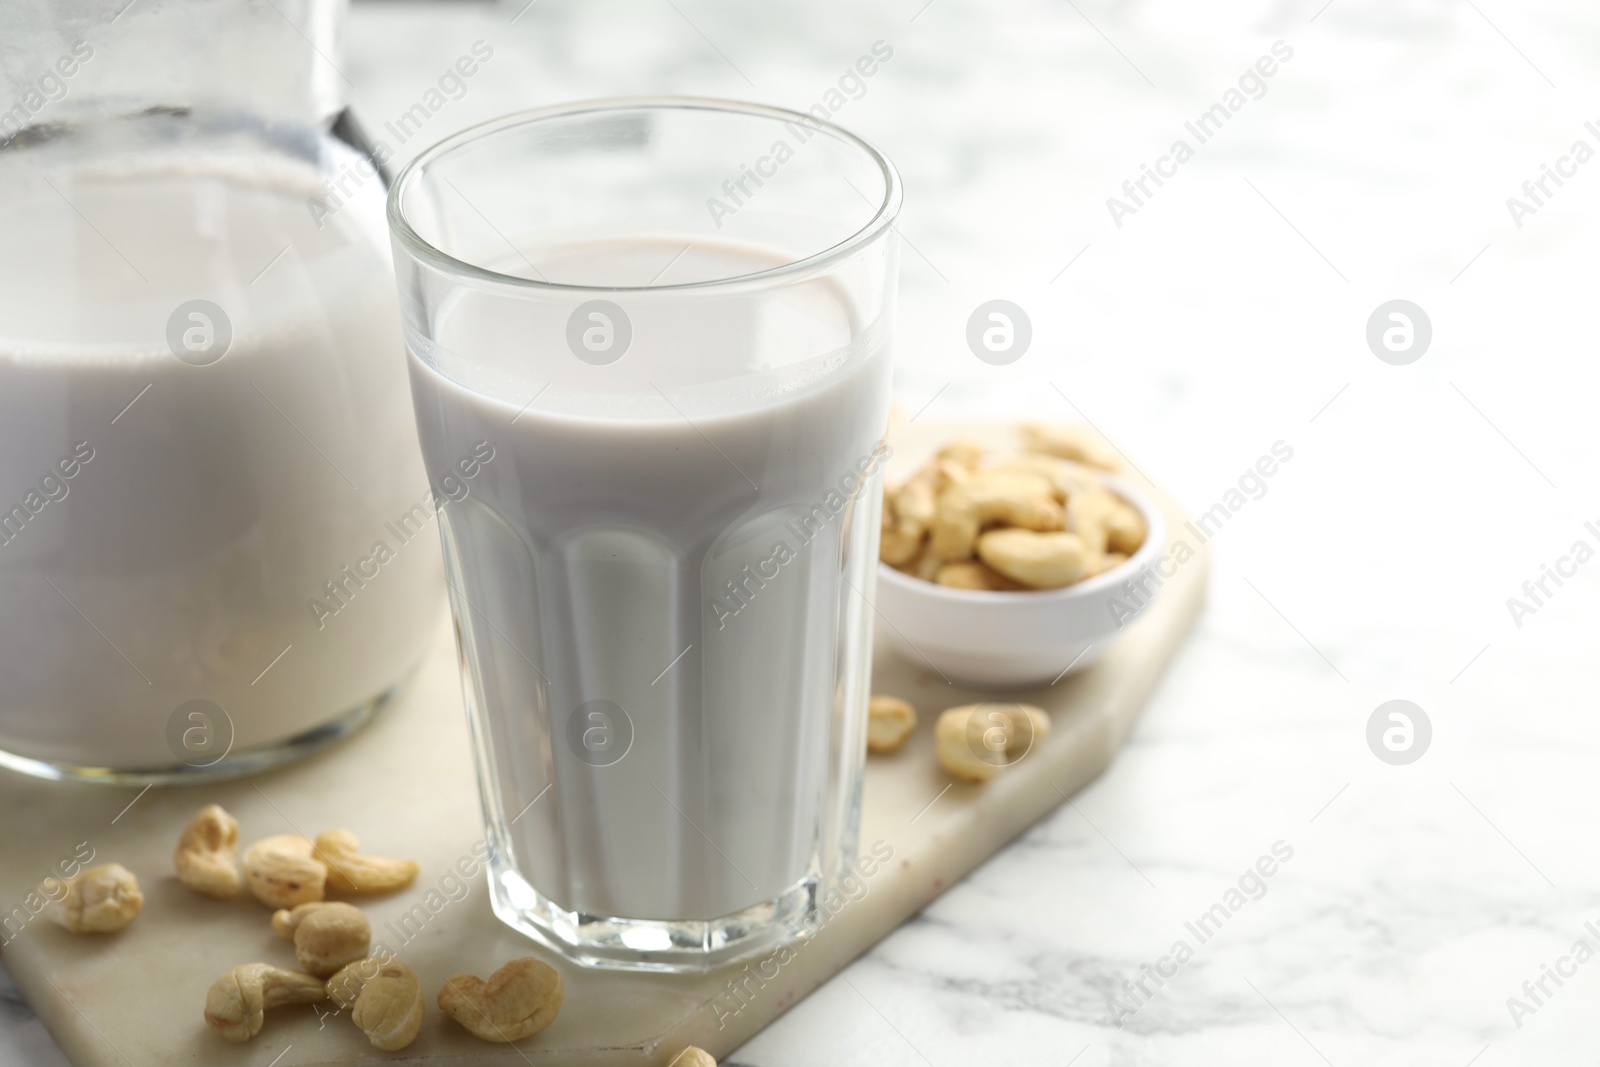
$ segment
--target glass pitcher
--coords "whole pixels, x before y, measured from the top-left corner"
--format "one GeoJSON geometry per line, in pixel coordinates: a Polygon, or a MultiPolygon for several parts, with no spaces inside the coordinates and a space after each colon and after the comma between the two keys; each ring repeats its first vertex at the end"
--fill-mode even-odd
{"type": "Polygon", "coordinates": [[[342,0],[128,3],[124,0],[7,0],[0,20],[0,372],[0,764],[42,775],[142,781],[242,773],[287,759],[344,735],[372,717],[416,664],[445,605],[435,515],[465,484],[430,488],[416,446],[383,213],[385,181],[342,110],[342,0]]]}

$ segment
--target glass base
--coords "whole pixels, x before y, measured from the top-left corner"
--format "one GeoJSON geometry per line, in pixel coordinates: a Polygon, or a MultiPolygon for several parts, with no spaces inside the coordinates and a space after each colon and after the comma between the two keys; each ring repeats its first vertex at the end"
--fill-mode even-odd
{"type": "Polygon", "coordinates": [[[108,768],[34,759],[0,750],[0,767],[36,777],[53,780],[89,781],[122,786],[199,784],[255,774],[307,756],[354,734],[390,705],[409,681],[409,676],[387,690],[343,713],[332,721],[281,741],[231,753],[214,764],[195,766],[183,763],[143,768],[108,768]]]}
{"type": "Polygon", "coordinates": [[[822,924],[817,877],[809,876],[778,896],[729,915],[709,920],[651,920],[611,918],[567,911],[537,891],[515,871],[491,861],[490,888],[494,912],[504,923],[574,962],[592,968],[700,975],[813,936],[822,924]]]}

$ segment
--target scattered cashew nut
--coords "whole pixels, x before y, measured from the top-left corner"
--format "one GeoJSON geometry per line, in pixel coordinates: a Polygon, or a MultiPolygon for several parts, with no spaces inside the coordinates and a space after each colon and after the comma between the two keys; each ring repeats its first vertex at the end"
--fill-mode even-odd
{"type": "Polygon", "coordinates": [[[486,1041],[509,1043],[534,1034],[548,1026],[561,1007],[564,985],[560,973],[537,959],[524,957],[511,961],[493,973],[487,981],[470,974],[458,974],[447,979],[437,998],[439,1007],[474,1035],[486,1041]]]}
{"type": "Polygon", "coordinates": [[[253,963],[237,966],[215,981],[207,992],[204,1019],[227,1040],[240,1043],[250,1040],[262,1029],[265,1009],[293,1004],[313,1003],[327,998],[323,980],[304,973],[279,968],[263,963],[253,963]]]}
{"type": "Polygon", "coordinates": [[[371,930],[366,916],[355,906],[340,902],[314,901],[298,905],[291,910],[280,910],[272,916],[272,929],[280,936],[293,941],[297,960],[305,971],[320,978],[328,978],[350,963],[365,958],[370,944],[371,930]]]}
{"type": "Polygon", "coordinates": [[[935,732],[936,753],[941,765],[951,776],[964,781],[979,783],[992,779],[1006,766],[1020,759],[1050,732],[1050,720],[1042,709],[1031,705],[993,702],[960,706],[943,711],[936,723],[935,732]]]}
{"type": "Polygon", "coordinates": [[[913,705],[903,699],[886,695],[875,695],[870,698],[868,708],[867,745],[869,752],[886,753],[899,749],[915,729],[917,718],[913,705]]]}
{"type": "Polygon", "coordinates": [[[237,896],[243,884],[238,866],[237,851],[239,827],[236,819],[219,805],[210,804],[203,807],[183,832],[173,855],[173,860],[179,882],[191,889],[208,896],[225,899],[237,896]]]}
{"type": "Polygon", "coordinates": [[[323,898],[328,875],[327,866],[312,855],[312,843],[299,835],[283,834],[270,836],[254,843],[245,851],[242,863],[245,882],[253,895],[263,904],[274,909],[289,908],[323,898]]]}
{"type": "Polygon", "coordinates": [[[415,1039],[422,1023],[425,1006],[420,982],[410,966],[399,960],[362,959],[350,963],[327,981],[327,996],[342,1008],[352,1009],[352,1020],[367,1036],[374,1047],[387,1051],[405,1048],[415,1039]]]}
{"type": "Polygon", "coordinates": [[[981,560],[1000,574],[1035,589],[1051,589],[1067,586],[1086,576],[1092,556],[1098,554],[1088,551],[1080,534],[1059,532],[1038,533],[1021,529],[997,529],[981,534],[977,546],[981,560]]]}
{"type": "Polygon", "coordinates": [[[47,918],[74,933],[108,933],[122,929],[140,913],[144,899],[135,876],[120,864],[113,862],[84,869],[65,881],[54,877],[45,879],[38,888],[38,894],[48,900],[42,912],[47,918]]]}
{"type": "Polygon", "coordinates": [[[316,839],[315,856],[327,865],[328,887],[347,893],[380,893],[404,887],[414,880],[420,868],[416,861],[359,855],[359,840],[355,834],[344,830],[322,832],[316,839]]]}

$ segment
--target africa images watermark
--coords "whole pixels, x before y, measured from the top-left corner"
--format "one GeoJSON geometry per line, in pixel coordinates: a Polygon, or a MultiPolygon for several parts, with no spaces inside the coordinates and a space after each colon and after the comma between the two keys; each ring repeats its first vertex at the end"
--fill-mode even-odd
{"type": "Polygon", "coordinates": [[[28,893],[18,904],[0,916],[0,944],[8,944],[21,934],[27,926],[53,903],[59,903],[67,895],[67,883],[94,860],[96,852],[92,845],[86,841],[77,844],[72,855],[59,860],[39,883],[37,889],[28,893]]]}
{"type": "Polygon", "coordinates": [[[1205,144],[1220,132],[1225,124],[1250,101],[1262,99],[1268,92],[1267,79],[1277,73],[1280,64],[1289,62],[1295,50],[1282,39],[1271,44],[1270,55],[1263,55],[1237,79],[1237,87],[1226,90],[1219,101],[1203,112],[1193,121],[1185,122],[1184,129],[1196,142],[1192,146],[1187,138],[1181,137],[1174,141],[1167,154],[1158,158],[1153,168],[1148,164],[1141,164],[1141,174],[1136,178],[1124,181],[1122,191],[1127,200],[1114,196],[1108,197],[1106,203],[1112,221],[1118,229],[1122,228],[1126,217],[1137,213],[1155,195],[1148,183],[1153,182],[1158,190],[1165,184],[1163,178],[1175,178],[1179,167],[1195,157],[1197,147],[1205,144]]]}
{"type": "Polygon", "coordinates": [[[378,577],[383,567],[398,557],[398,549],[412,542],[432,520],[450,503],[459,503],[469,495],[470,483],[494,457],[496,451],[490,442],[480,441],[452,469],[461,473],[461,479],[446,473],[439,487],[394,520],[384,524],[386,530],[396,541],[393,547],[384,537],[375,541],[367,553],[341,568],[337,575],[323,582],[322,591],[326,599],[315,597],[307,598],[307,607],[320,630],[325,628],[327,619],[336,616],[351,603],[368,582],[378,577]]]}
{"type": "Polygon", "coordinates": [[[28,84],[23,94],[14,101],[9,109],[0,113],[0,147],[9,142],[25,129],[35,124],[35,118],[51,104],[65,98],[69,91],[68,81],[94,56],[94,50],[86,41],[80,40],[71,44],[69,53],[61,56],[28,84]]]}
{"type": "Polygon", "coordinates": [[[706,602],[719,631],[725,628],[728,620],[750,605],[767,583],[778,578],[783,566],[799,558],[801,550],[823,534],[833,520],[843,514],[861,490],[894,452],[886,441],[880,440],[869,454],[856,461],[852,468],[839,479],[836,487],[829,489],[820,502],[806,506],[798,517],[787,520],[784,525],[785,534],[776,539],[766,556],[742,567],[724,583],[725,596],[711,596],[706,602]]]}
{"type": "MultiPolygon", "coordinates": [[[[788,121],[782,124],[795,143],[783,138],[774,141],[767,153],[740,167],[740,171],[722,183],[721,196],[707,198],[706,207],[716,228],[721,229],[726,218],[737,214],[767,181],[776,176],[780,168],[795,157],[798,147],[809,141],[821,129],[804,122],[788,121]]],[[[882,40],[878,41],[839,77],[835,86],[828,89],[819,101],[806,110],[809,114],[825,121],[838,114],[851,100],[860,100],[868,90],[868,82],[894,55],[894,49],[882,40]]]]}
{"type": "Polygon", "coordinates": [[[1271,844],[1270,855],[1261,855],[1218,900],[1195,919],[1184,923],[1185,931],[1195,939],[1192,946],[1187,937],[1178,937],[1167,953],[1151,963],[1142,964],[1137,979],[1124,980],[1120,994],[1111,996],[1109,1004],[1116,1026],[1122,1027],[1153,1000],[1165,983],[1174,978],[1196,954],[1196,949],[1212,940],[1231,919],[1251,902],[1261,900],[1268,892],[1268,882],[1294,855],[1294,848],[1281,839],[1271,844]]]}
{"type": "MultiPolygon", "coordinates": [[[[384,930],[393,937],[394,948],[384,938],[373,941],[366,958],[339,972],[340,980],[349,984],[345,987],[346,1000],[353,1000],[349,993],[365,982],[375,978],[382,969],[397,958],[397,949],[402,949],[418,938],[429,925],[449,906],[464,900],[471,894],[471,883],[490,862],[494,850],[485,838],[476,842],[438,877],[435,884],[396,918],[384,922],[384,930]]],[[[324,1011],[313,1005],[313,1009],[324,1027],[328,1017],[339,1014],[343,1009],[324,1011]]]]}
{"type": "MultiPolygon", "coordinates": [[[[724,1029],[728,1021],[754,1002],[756,996],[777,978],[782,968],[794,960],[809,941],[781,947],[769,955],[746,965],[735,977],[728,979],[722,991],[714,995],[707,1005],[713,1014],[719,1030],[724,1029]]],[[[864,899],[870,891],[870,880],[895,857],[893,846],[880,839],[843,871],[836,887],[823,894],[817,902],[821,914],[819,930],[847,907],[864,899]]]]}
{"type": "Polygon", "coordinates": [[[38,480],[37,489],[29,488],[20,502],[0,512],[0,546],[8,545],[19,535],[29,522],[40,514],[49,503],[63,501],[70,492],[69,482],[95,457],[95,449],[86,441],[79,441],[70,454],[62,457],[38,480]]]}
{"type": "MultiPolygon", "coordinates": [[[[1226,490],[1219,501],[1198,515],[1198,520],[1185,521],[1184,529],[1198,546],[1203,546],[1250,502],[1262,499],[1269,490],[1268,482],[1294,455],[1294,449],[1282,439],[1272,443],[1269,454],[1263,454],[1237,480],[1236,485],[1226,490]]],[[[1172,548],[1153,563],[1142,566],[1136,576],[1121,583],[1120,596],[1111,596],[1105,603],[1117,630],[1136,619],[1166,581],[1175,576],[1182,565],[1197,555],[1197,547],[1190,544],[1188,538],[1180,536],[1174,539],[1172,548]]]]}
{"type": "MultiPolygon", "coordinates": [[[[1536,214],[1566,183],[1562,180],[1577,176],[1579,167],[1596,157],[1596,150],[1587,140],[1580,138],[1573,142],[1567,153],[1557,158],[1553,167],[1549,163],[1541,164],[1541,174],[1522,183],[1521,192],[1526,199],[1513,196],[1507,198],[1506,205],[1511,218],[1517,229],[1523,228],[1526,219],[1536,214]]],[[[1583,126],[1586,132],[1600,143],[1600,124],[1591,119],[1583,126]]]]}
{"type": "MultiPolygon", "coordinates": [[[[427,89],[418,100],[392,120],[384,123],[383,129],[394,139],[393,147],[383,138],[375,138],[371,144],[372,162],[381,167],[395,155],[397,149],[416,136],[427,123],[450,103],[463,99],[469,90],[468,81],[494,56],[494,48],[482,40],[478,40],[437,78],[435,85],[427,89]]],[[[376,171],[362,160],[351,160],[344,163],[334,177],[322,181],[322,197],[306,199],[306,207],[319,230],[335,214],[369,181],[377,177],[376,171]]]]}
{"type": "MultiPolygon", "coordinates": [[[[1523,982],[1521,988],[1522,998],[1512,995],[1506,999],[1507,1010],[1517,1029],[1522,1029],[1524,1017],[1536,1014],[1555,993],[1549,987],[1552,981],[1558,991],[1564,984],[1564,979],[1571,979],[1577,975],[1579,967],[1595,957],[1597,951],[1587,938],[1580,937],[1572,945],[1570,951],[1557,959],[1553,967],[1547,963],[1541,964],[1540,974],[1523,982]]],[[[1600,944],[1600,928],[1592,919],[1584,923],[1584,930],[1600,944]]]]}
{"type": "MultiPolygon", "coordinates": [[[[1507,598],[1506,605],[1511,618],[1517,629],[1522,629],[1526,617],[1536,614],[1565,584],[1563,580],[1575,578],[1579,568],[1595,558],[1597,551],[1587,538],[1581,537],[1573,542],[1567,553],[1557,557],[1554,565],[1541,563],[1539,577],[1525,580],[1521,588],[1522,597],[1512,596],[1507,598]],[[1552,582],[1555,589],[1550,588],[1552,582]]],[[[1600,545],[1600,525],[1591,520],[1585,523],[1583,530],[1600,545]]]]}

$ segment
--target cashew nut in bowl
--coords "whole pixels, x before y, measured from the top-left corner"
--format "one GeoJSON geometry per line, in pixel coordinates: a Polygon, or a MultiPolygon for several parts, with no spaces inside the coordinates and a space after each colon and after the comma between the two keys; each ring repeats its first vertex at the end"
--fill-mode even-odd
{"type": "Polygon", "coordinates": [[[323,981],[311,975],[279,968],[263,963],[253,963],[237,966],[215,981],[207,992],[204,1019],[227,1040],[240,1043],[250,1040],[262,1029],[265,1009],[293,1004],[314,1003],[326,998],[326,989],[323,981]]]}
{"type": "Polygon", "coordinates": [[[1070,585],[1086,575],[1092,557],[1078,534],[1059,532],[1039,533],[1021,529],[996,529],[983,534],[978,540],[978,554],[983,562],[1001,574],[1031,588],[1048,589],[1070,585]]]}
{"type": "Polygon", "coordinates": [[[203,807],[182,833],[173,857],[177,877],[182,884],[199,893],[221,899],[229,899],[237,896],[243,884],[237,861],[238,821],[219,805],[210,804],[203,807]]]}
{"type": "Polygon", "coordinates": [[[893,497],[895,517],[903,523],[909,524],[920,531],[931,525],[936,511],[937,495],[933,481],[925,478],[913,478],[898,490],[893,497]]]}
{"type": "Polygon", "coordinates": [[[933,581],[946,562],[933,555],[924,545],[916,556],[896,568],[925,581],[933,581]]]}
{"type": "Polygon", "coordinates": [[[1082,463],[1112,472],[1118,471],[1120,465],[1115,456],[1096,437],[1074,427],[1037,423],[1022,423],[1018,427],[1026,451],[1050,455],[1082,463]]]}
{"type": "Polygon", "coordinates": [[[869,699],[868,710],[867,745],[869,752],[884,753],[898,750],[915,729],[917,720],[915,709],[910,703],[900,698],[884,695],[875,695],[869,699]]]}
{"type": "Polygon", "coordinates": [[[1129,556],[1116,552],[1108,552],[1089,560],[1085,574],[1085,578],[1093,577],[1119,567],[1128,560],[1129,556]]]}
{"type": "Polygon", "coordinates": [[[977,470],[987,450],[981,442],[969,437],[954,439],[939,449],[936,455],[936,459],[949,461],[969,470],[977,470]]]}
{"type": "Polygon", "coordinates": [[[1104,487],[1094,469],[1084,464],[1041,453],[1027,453],[1008,457],[985,470],[1033,474],[1043,478],[1050,483],[1056,500],[1063,503],[1077,493],[1102,491],[1104,487]]]}
{"type": "Polygon", "coordinates": [[[942,560],[961,560],[970,558],[981,527],[990,523],[1004,523],[1012,527],[1038,531],[1062,530],[1065,518],[1062,506],[1056,502],[1051,484],[1039,476],[1018,472],[982,471],[968,481],[952,487],[940,496],[928,551],[942,560]]]}
{"type": "Polygon", "coordinates": [[[1013,591],[1028,588],[1000,573],[981,561],[965,560],[942,564],[933,578],[936,583],[947,587],[991,591],[1013,591]]]}
{"type": "Polygon", "coordinates": [[[438,1006],[474,1035],[486,1041],[508,1043],[539,1032],[552,1022],[561,1007],[564,985],[560,973],[542,961],[526,957],[513,960],[494,972],[487,981],[470,974],[458,974],[448,978],[438,995],[438,1006]]]}
{"type": "Polygon", "coordinates": [[[373,1047],[392,1052],[406,1047],[416,1038],[424,1016],[425,1000],[419,980],[410,966],[399,960],[364,959],[350,963],[327,981],[327,994],[339,1007],[352,1010],[352,1020],[367,1035],[373,1047]]]}
{"type": "Polygon", "coordinates": [[[922,551],[926,532],[921,528],[909,523],[898,523],[883,530],[880,536],[880,558],[893,566],[902,566],[910,564],[922,551]]]}
{"type": "Polygon", "coordinates": [[[355,906],[339,902],[315,901],[299,905],[291,910],[280,910],[273,915],[272,928],[280,936],[293,941],[297,960],[305,971],[320,978],[328,978],[346,965],[367,956],[371,933],[370,925],[365,915],[355,906]]]}
{"type": "Polygon", "coordinates": [[[1134,554],[1141,548],[1148,534],[1147,522],[1138,510],[1120,499],[1113,498],[1113,507],[1107,518],[1106,523],[1108,550],[1126,557],[1134,554]]]}
{"type": "Polygon", "coordinates": [[[417,861],[359,855],[359,840],[355,834],[345,830],[333,830],[321,834],[316,838],[315,853],[328,867],[328,886],[334,890],[349,893],[380,893],[404,887],[414,881],[419,869],[417,861]]]}
{"type": "Polygon", "coordinates": [[[327,879],[327,867],[312,855],[312,843],[305,838],[293,833],[270,836],[254,843],[245,851],[242,862],[245,884],[261,903],[274,909],[289,908],[323,898],[327,879]]]}
{"type": "Polygon", "coordinates": [[[136,877],[122,865],[112,862],[84,869],[69,879],[47,878],[38,886],[38,894],[47,900],[42,913],[50,920],[74,933],[110,933],[126,927],[142,910],[143,898],[136,877]]]}

